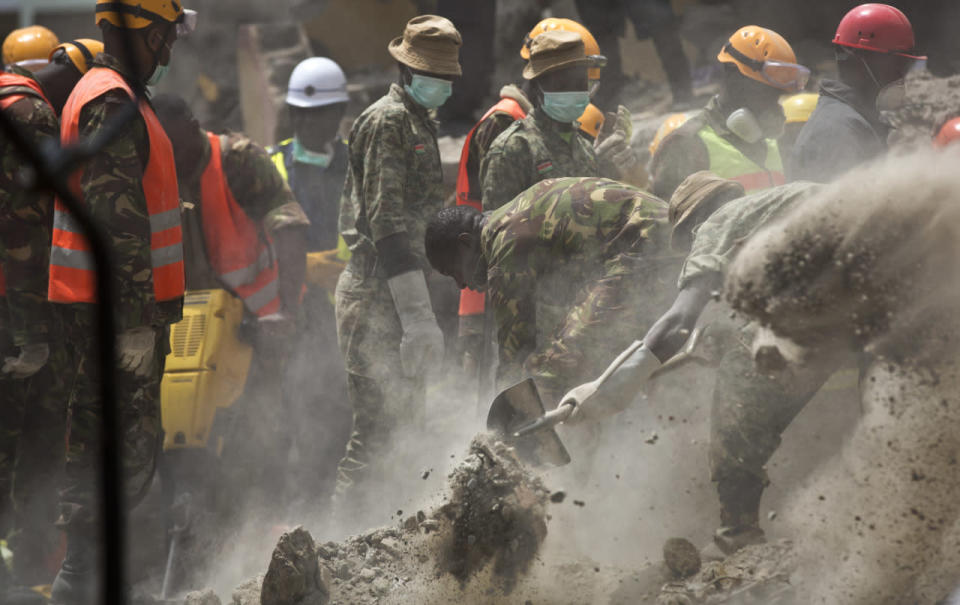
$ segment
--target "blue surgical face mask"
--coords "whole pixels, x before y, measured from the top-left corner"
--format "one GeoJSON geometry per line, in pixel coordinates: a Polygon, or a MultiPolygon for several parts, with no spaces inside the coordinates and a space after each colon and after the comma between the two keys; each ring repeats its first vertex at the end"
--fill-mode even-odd
{"type": "Polygon", "coordinates": [[[582,115],[590,102],[590,96],[588,91],[559,92],[548,92],[544,91],[542,109],[550,118],[562,123],[572,123],[582,115]]]}
{"type": "Polygon", "coordinates": [[[404,86],[405,91],[410,95],[413,100],[422,106],[427,109],[436,109],[445,103],[452,93],[452,84],[449,80],[414,74],[410,84],[404,86]]]}
{"type": "Polygon", "coordinates": [[[293,158],[295,162],[317,166],[322,168],[326,168],[330,165],[332,158],[332,152],[328,152],[320,153],[312,151],[303,146],[297,138],[293,138],[293,158]]]}
{"type": "Polygon", "coordinates": [[[151,75],[146,82],[146,86],[154,86],[158,84],[167,74],[169,69],[169,65],[162,65],[158,64],[155,68],[151,75]]]}

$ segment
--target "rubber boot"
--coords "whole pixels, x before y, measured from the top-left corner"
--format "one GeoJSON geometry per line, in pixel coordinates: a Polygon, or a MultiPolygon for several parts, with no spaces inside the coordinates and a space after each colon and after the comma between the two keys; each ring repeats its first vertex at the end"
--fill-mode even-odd
{"type": "Polygon", "coordinates": [[[91,529],[67,531],[67,546],[65,558],[51,588],[51,594],[50,605],[92,605],[95,601],[98,577],[97,550],[91,529]]]}

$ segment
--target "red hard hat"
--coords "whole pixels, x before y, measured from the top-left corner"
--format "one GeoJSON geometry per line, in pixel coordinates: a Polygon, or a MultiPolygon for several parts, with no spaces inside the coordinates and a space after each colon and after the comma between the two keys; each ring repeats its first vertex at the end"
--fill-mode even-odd
{"type": "Polygon", "coordinates": [[[960,117],[956,117],[946,122],[941,128],[934,139],[934,145],[937,147],[945,147],[950,144],[960,140],[960,117]]]}
{"type": "Polygon", "coordinates": [[[925,59],[927,57],[912,55],[915,43],[913,29],[908,19],[899,9],[885,4],[872,3],[860,5],[848,12],[839,23],[833,43],[847,47],[884,53],[895,54],[913,59],[925,59]]]}

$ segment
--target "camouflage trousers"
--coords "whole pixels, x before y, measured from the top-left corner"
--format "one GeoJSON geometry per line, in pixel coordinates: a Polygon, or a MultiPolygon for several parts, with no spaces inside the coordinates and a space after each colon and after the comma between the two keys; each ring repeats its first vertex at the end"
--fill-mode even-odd
{"type": "MultiPolygon", "coordinates": [[[[59,533],[52,525],[56,519],[56,493],[63,467],[68,401],[77,365],[70,349],[62,340],[50,343],[50,356],[46,364],[38,373],[27,379],[15,379],[6,375],[0,376],[0,506],[0,534],[5,535],[14,554],[12,574],[18,583],[26,585],[46,584],[52,580],[46,565],[59,544],[59,533]]],[[[18,354],[5,331],[0,330],[0,359],[18,354]]]]}
{"type": "Polygon", "coordinates": [[[349,264],[339,280],[336,292],[337,335],[347,374],[347,391],[353,411],[353,424],[346,451],[338,466],[335,493],[336,508],[347,508],[346,501],[359,504],[369,503],[377,484],[388,478],[387,461],[395,463],[403,456],[403,443],[422,426],[425,412],[425,388],[423,378],[407,378],[403,376],[400,358],[400,345],[402,330],[386,281],[375,276],[365,274],[349,264]]]}
{"type": "MultiPolygon", "coordinates": [[[[80,355],[68,422],[69,433],[64,478],[60,496],[60,517],[57,524],[69,529],[87,528],[97,522],[100,430],[101,426],[100,373],[96,351],[97,344],[93,319],[89,313],[78,311],[69,342],[80,355]]],[[[166,356],[169,350],[168,330],[164,327],[157,327],[155,348],[151,366],[145,376],[138,376],[133,371],[115,370],[114,375],[125,498],[128,509],[135,507],[145,495],[151,483],[162,442],[160,387],[166,356]]]]}
{"type": "Polygon", "coordinates": [[[759,520],[759,508],[763,490],[770,483],[764,467],[780,445],[782,434],[837,368],[835,363],[813,361],[804,367],[769,375],[760,374],[755,368],[750,349],[753,330],[748,328],[742,334],[745,340],[732,345],[722,359],[718,368],[711,409],[709,458],[712,480],[716,483],[721,507],[721,525],[737,527],[757,525],[759,520]]]}

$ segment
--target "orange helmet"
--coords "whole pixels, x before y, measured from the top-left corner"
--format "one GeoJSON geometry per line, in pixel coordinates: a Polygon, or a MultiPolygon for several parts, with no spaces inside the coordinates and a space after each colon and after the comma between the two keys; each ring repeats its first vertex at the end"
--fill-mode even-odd
{"type": "Polygon", "coordinates": [[[774,31],[758,26],[746,26],[734,33],[720,51],[717,57],[719,62],[735,64],[742,75],[771,86],[791,92],[798,92],[804,88],[810,74],[807,68],[798,64],[793,49],[783,37],[774,31]]]}
{"type": "Polygon", "coordinates": [[[59,42],[57,36],[46,27],[35,25],[29,27],[18,29],[10,33],[3,42],[2,49],[3,63],[8,66],[16,64],[29,69],[37,69],[47,63],[50,53],[59,42]]]}
{"type": "Polygon", "coordinates": [[[934,139],[934,146],[942,148],[960,140],[960,117],[954,117],[945,123],[939,130],[934,139]]]}
{"type": "Polygon", "coordinates": [[[552,30],[561,30],[579,34],[583,40],[585,53],[593,62],[593,66],[588,71],[588,78],[592,80],[600,80],[601,72],[606,63],[606,58],[601,54],[599,46],[594,37],[588,29],[579,23],[570,19],[562,18],[548,18],[539,22],[526,36],[520,51],[521,56],[525,61],[530,59],[529,45],[532,40],[544,32],[552,30]]]}
{"type": "Polygon", "coordinates": [[[578,120],[580,130],[591,136],[592,138],[596,139],[605,120],[605,115],[599,108],[591,103],[586,108],[584,112],[578,120]]]}
{"type": "Polygon", "coordinates": [[[66,53],[72,63],[82,75],[87,72],[92,63],[94,57],[104,51],[104,44],[98,40],[92,39],[77,39],[71,41],[62,43],[55,47],[50,53],[49,59],[52,60],[55,53],[61,49],[66,53]]]}
{"type": "Polygon", "coordinates": [[[682,126],[690,118],[692,114],[684,113],[676,113],[668,116],[657,130],[654,137],[649,146],[649,150],[651,157],[656,154],[656,152],[663,140],[670,134],[682,126]]]}

